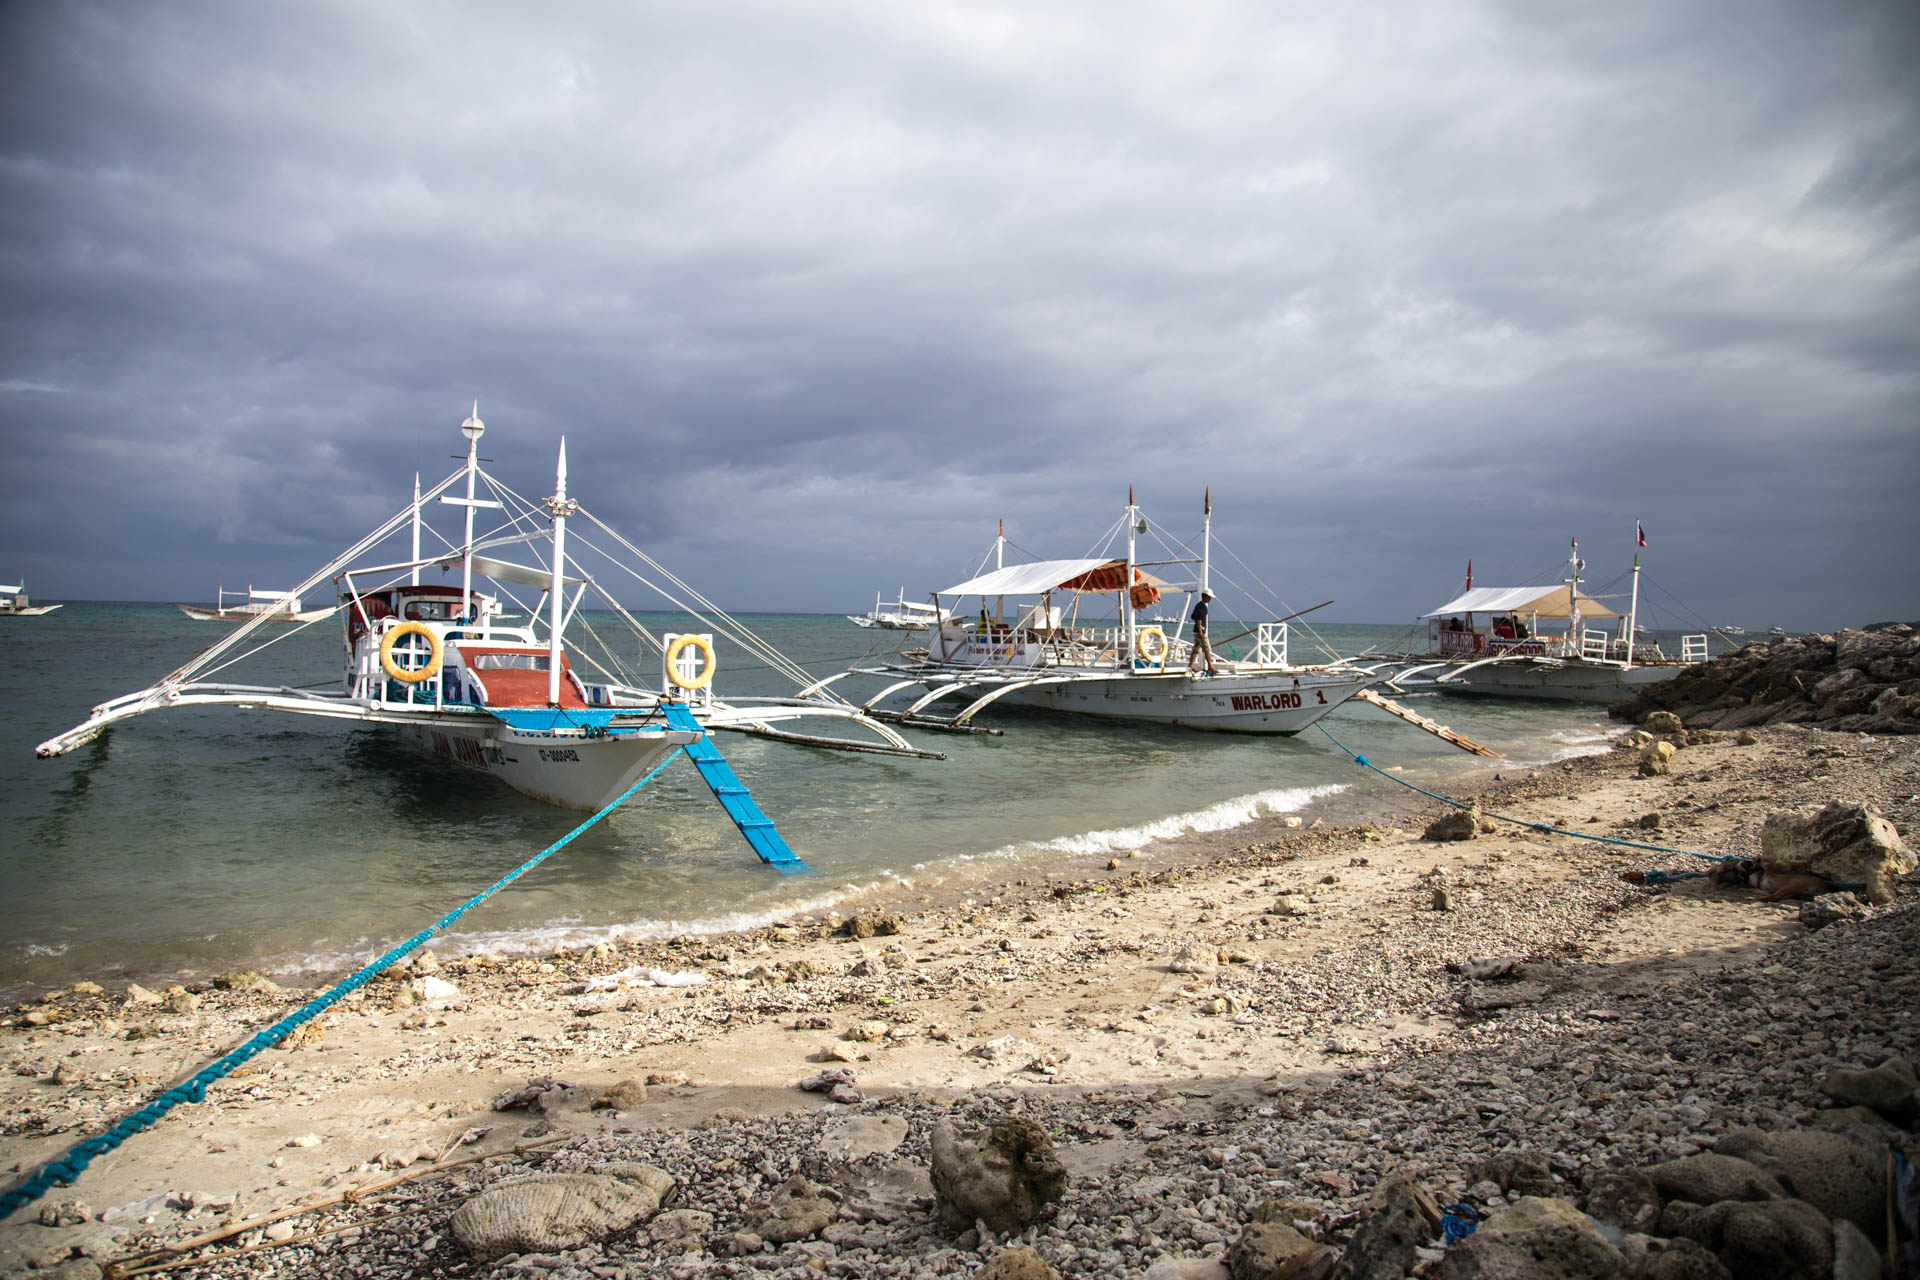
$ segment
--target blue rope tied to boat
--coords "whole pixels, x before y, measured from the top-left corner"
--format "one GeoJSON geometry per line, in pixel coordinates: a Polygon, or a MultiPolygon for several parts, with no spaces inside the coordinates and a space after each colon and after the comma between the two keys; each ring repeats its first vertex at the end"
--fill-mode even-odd
{"type": "Polygon", "coordinates": [[[71,1185],[88,1168],[92,1159],[114,1150],[134,1134],[156,1123],[181,1102],[202,1102],[208,1086],[308,1022],[424,944],[601,821],[657,775],[682,752],[678,746],[650,772],[576,828],[477,895],[294,1012],[177,1085],[171,1087],[100,1134],[85,1139],[0,1196],[0,1220],[42,1197],[51,1187],[71,1185]]]}
{"type": "Polygon", "coordinates": [[[1478,1212],[1471,1206],[1461,1202],[1445,1206],[1443,1212],[1442,1229],[1445,1242],[1450,1245],[1473,1234],[1479,1225],[1478,1212]]]}
{"type": "MultiPolygon", "coordinates": [[[[1674,854],[1681,854],[1715,862],[1726,862],[1738,860],[1734,855],[1715,855],[1597,835],[1561,828],[1545,823],[1535,822],[1489,813],[1487,816],[1544,833],[1562,835],[1631,848],[1674,854]]],[[[1471,805],[1437,793],[1400,778],[1373,764],[1363,755],[1353,751],[1340,741],[1321,723],[1316,723],[1324,735],[1343,751],[1351,755],[1357,765],[1369,769],[1398,784],[1459,809],[1471,809],[1471,805]]],[[[1653,877],[1679,878],[1703,873],[1666,873],[1648,872],[1649,882],[1654,882],[1653,877]]]]}

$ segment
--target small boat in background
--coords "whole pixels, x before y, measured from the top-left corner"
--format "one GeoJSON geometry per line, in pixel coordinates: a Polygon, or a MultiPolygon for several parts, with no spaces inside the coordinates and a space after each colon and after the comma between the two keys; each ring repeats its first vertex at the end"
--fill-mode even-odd
{"type": "Polygon", "coordinates": [[[304,611],[300,598],[290,592],[264,591],[255,590],[251,586],[245,591],[226,592],[223,586],[217,588],[216,605],[212,608],[181,603],[176,606],[189,618],[196,621],[244,622],[259,618],[274,622],[305,623],[323,620],[336,612],[337,606],[304,611]],[[227,605],[228,597],[245,603],[227,605]]]}
{"type": "Polygon", "coordinates": [[[933,605],[905,600],[903,587],[896,601],[885,604],[877,593],[874,608],[866,615],[845,615],[850,622],[861,628],[908,631],[920,631],[934,623],[949,620],[952,611],[940,609],[933,605]]]}
{"type": "Polygon", "coordinates": [[[1566,576],[1559,584],[1509,588],[1471,586],[1471,575],[1463,592],[1422,618],[1428,623],[1430,648],[1423,662],[1395,673],[1388,685],[1402,692],[1414,687],[1457,693],[1613,704],[1627,699],[1646,687],[1708,658],[1706,634],[1682,635],[1680,658],[1669,658],[1638,622],[1639,557],[1634,558],[1632,600],[1625,615],[1580,590],[1585,565],[1574,542],[1566,576]],[[1617,624],[1611,632],[1587,624],[1607,620],[1617,624]],[[1415,674],[1426,678],[1415,685],[1405,683],[1415,674]]]}
{"type": "Polygon", "coordinates": [[[21,585],[9,586],[0,585],[0,616],[39,616],[47,614],[63,606],[59,604],[35,606],[31,604],[23,582],[21,585]]]}

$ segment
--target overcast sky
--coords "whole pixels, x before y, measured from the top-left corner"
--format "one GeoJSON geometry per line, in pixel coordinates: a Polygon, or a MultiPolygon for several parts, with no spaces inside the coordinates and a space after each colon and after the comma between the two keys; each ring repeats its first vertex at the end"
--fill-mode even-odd
{"type": "Polygon", "coordinates": [[[1479,586],[1535,580],[1579,537],[1597,584],[1628,566],[1638,517],[1653,581],[1713,622],[1824,628],[1920,614],[1920,6],[1751,0],[1584,3],[900,3],[81,3],[0,5],[0,428],[5,444],[0,582],[22,575],[40,599],[208,599],[216,583],[290,584],[404,502],[414,471],[445,475],[476,396],[497,470],[525,494],[545,494],[564,431],[578,498],[730,607],[828,612],[948,584],[974,565],[1004,515],[1009,536],[1039,557],[1079,556],[1120,513],[1130,483],[1155,520],[1192,533],[1211,485],[1219,536],[1295,606],[1338,599],[1321,617],[1402,622],[1448,598],[1472,557],[1479,586]]]}

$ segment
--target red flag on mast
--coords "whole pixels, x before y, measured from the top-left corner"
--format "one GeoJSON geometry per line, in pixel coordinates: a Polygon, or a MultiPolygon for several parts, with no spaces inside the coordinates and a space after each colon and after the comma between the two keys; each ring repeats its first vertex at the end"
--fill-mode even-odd
{"type": "Polygon", "coordinates": [[[1637,546],[1643,548],[1648,546],[1640,522],[1636,521],[1636,534],[1637,546]]]}
{"type": "Polygon", "coordinates": [[[1466,590],[1471,590],[1473,576],[1471,558],[1467,563],[1467,567],[1465,587],[1466,590]]]}

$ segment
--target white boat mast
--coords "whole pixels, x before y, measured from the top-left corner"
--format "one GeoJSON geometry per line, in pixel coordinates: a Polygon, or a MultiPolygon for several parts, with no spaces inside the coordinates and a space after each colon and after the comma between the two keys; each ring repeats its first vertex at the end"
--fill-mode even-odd
{"type": "Polygon", "coordinates": [[[552,582],[549,590],[550,610],[550,651],[548,699],[551,706],[559,706],[562,663],[561,635],[565,603],[563,598],[564,580],[564,544],[567,517],[578,510],[578,504],[568,499],[566,492],[567,468],[564,437],[561,437],[556,474],[556,492],[547,505],[552,518],[552,582]]]}
{"type": "Polygon", "coordinates": [[[1205,491],[1203,511],[1203,546],[1202,569],[1200,580],[1200,590],[1203,596],[1210,593],[1210,539],[1211,517],[1210,485],[1205,491]]]}
{"type": "Polygon", "coordinates": [[[420,571],[419,567],[422,523],[421,516],[421,495],[420,476],[417,471],[414,478],[412,515],[412,531],[411,553],[414,564],[410,578],[410,584],[416,586],[420,585],[420,571]]]}
{"type": "Polygon", "coordinates": [[[1627,632],[1626,658],[1623,667],[1631,667],[1637,627],[1637,603],[1640,568],[1639,542],[1640,538],[1640,524],[1636,520],[1636,545],[1632,573],[1632,583],[1629,614],[1626,628],[1627,632]]]}
{"type": "Polygon", "coordinates": [[[1133,488],[1130,484],[1127,512],[1127,566],[1121,589],[1124,621],[1124,643],[1123,664],[1131,667],[1136,641],[1135,631],[1136,622],[1132,599],[1132,587],[1136,570],[1136,538],[1140,522],[1133,488]]]}
{"type": "Polygon", "coordinates": [[[469,443],[466,471],[465,532],[463,547],[463,581],[461,617],[465,617],[471,612],[473,533],[478,442],[484,432],[484,423],[478,417],[476,399],[471,416],[460,425],[469,443]]]}
{"type": "Polygon", "coordinates": [[[1569,585],[1569,622],[1567,640],[1577,654],[1580,649],[1580,615],[1578,601],[1578,589],[1581,579],[1579,575],[1585,564],[1578,556],[1578,544],[1576,538],[1571,540],[1570,571],[1567,581],[1569,585]]]}

